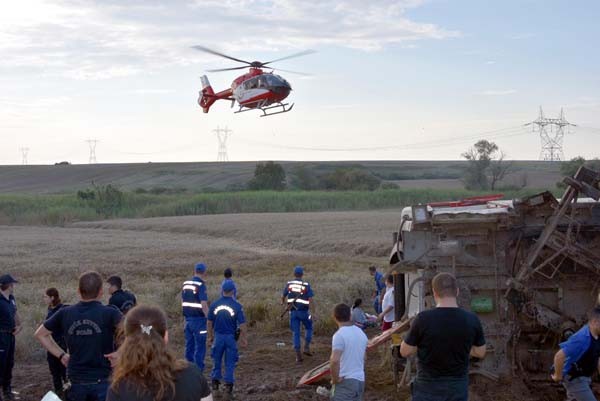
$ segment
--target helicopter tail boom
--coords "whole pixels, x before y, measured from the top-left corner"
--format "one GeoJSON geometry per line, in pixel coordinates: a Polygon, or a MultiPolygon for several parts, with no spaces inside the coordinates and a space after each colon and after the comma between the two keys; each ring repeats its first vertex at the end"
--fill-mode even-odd
{"type": "Polygon", "coordinates": [[[211,106],[218,98],[215,94],[209,81],[206,75],[201,76],[202,89],[199,94],[200,96],[198,100],[198,104],[202,107],[204,113],[208,113],[211,106]]]}

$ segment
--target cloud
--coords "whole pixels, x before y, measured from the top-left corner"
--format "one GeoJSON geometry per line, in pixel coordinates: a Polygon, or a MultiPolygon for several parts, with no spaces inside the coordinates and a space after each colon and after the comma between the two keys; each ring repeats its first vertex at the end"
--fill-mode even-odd
{"type": "Polygon", "coordinates": [[[115,0],[30,0],[26,2],[12,2],[4,8],[0,21],[0,72],[18,74],[31,73],[80,79],[101,79],[128,76],[176,65],[187,65],[209,59],[206,55],[190,50],[192,44],[202,44],[232,52],[295,50],[328,45],[372,51],[377,51],[391,44],[398,44],[411,49],[417,41],[446,39],[460,36],[460,32],[445,29],[431,23],[413,21],[407,15],[411,9],[422,6],[424,0],[383,0],[375,2],[365,2],[361,0],[200,0],[194,1],[174,0],[167,4],[154,1],[134,0],[126,3],[115,0]]]}
{"type": "Polygon", "coordinates": [[[508,95],[515,94],[517,91],[513,89],[509,89],[505,90],[487,90],[480,93],[481,95],[488,96],[504,96],[508,95]]]}

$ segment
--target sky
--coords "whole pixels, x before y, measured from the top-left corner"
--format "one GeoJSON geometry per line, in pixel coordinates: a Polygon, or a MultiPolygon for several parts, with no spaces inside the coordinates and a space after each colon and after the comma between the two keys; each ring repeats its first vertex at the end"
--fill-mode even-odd
{"type": "Polygon", "coordinates": [[[216,161],[219,145],[213,129],[226,126],[233,131],[227,142],[229,160],[455,160],[479,138],[495,141],[510,159],[538,160],[540,152],[540,135],[525,124],[536,119],[542,106],[546,117],[557,117],[563,107],[567,121],[576,124],[564,138],[565,157],[600,157],[600,55],[598,51],[600,4],[597,0],[372,0],[178,0],[168,1],[136,0],[25,0],[3,3],[0,22],[0,164],[22,164],[22,148],[27,148],[28,164],[89,163],[88,138],[97,140],[96,155],[98,163],[216,161]],[[287,101],[296,104],[291,112],[261,119],[257,111],[235,114],[228,101],[216,102],[207,115],[196,105],[201,75],[207,74],[215,91],[229,87],[240,71],[207,73],[207,69],[237,67],[236,63],[194,50],[194,44],[209,47],[241,59],[267,61],[310,48],[317,53],[274,64],[279,68],[307,72],[309,76],[280,72],[294,87],[287,101]]]}

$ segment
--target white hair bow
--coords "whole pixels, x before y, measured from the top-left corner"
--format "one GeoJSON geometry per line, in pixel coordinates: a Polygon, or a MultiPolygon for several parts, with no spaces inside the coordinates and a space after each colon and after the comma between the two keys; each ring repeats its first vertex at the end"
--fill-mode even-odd
{"type": "Polygon", "coordinates": [[[146,326],[142,324],[140,325],[142,332],[143,333],[147,335],[150,335],[152,330],[153,326],[146,326]]]}

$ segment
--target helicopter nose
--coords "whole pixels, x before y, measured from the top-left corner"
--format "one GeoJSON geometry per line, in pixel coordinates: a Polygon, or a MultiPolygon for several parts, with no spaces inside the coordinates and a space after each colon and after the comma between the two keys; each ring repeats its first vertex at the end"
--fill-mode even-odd
{"type": "Polygon", "coordinates": [[[284,84],[282,85],[276,86],[271,89],[277,96],[283,99],[284,98],[288,96],[291,90],[291,88],[289,84],[284,84]]]}

